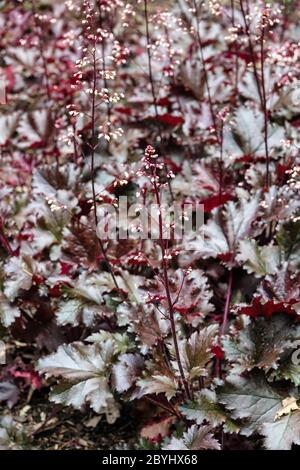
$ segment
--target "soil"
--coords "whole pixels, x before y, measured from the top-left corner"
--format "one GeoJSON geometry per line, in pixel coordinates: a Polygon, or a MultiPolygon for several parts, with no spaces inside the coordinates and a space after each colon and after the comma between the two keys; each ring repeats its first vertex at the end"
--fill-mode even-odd
{"type": "MultiPolygon", "coordinates": [[[[99,450],[128,449],[133,448],[133,443],[136,438],[136,430],[133,423],[128,416],[124,415],[112,425],[107,424],[104,418],[97,415],[91,411],[84,410],[84,412],[45,402],[45,400],[33,398],[29,404],[16,405],[13,409],[13,416],[16,421],[23,424],[30,442],[30,447],[41,450],[99,450]]],[[[0,415],[4,414],[8,410],[3,405],[0,409],[0,415]]]]}

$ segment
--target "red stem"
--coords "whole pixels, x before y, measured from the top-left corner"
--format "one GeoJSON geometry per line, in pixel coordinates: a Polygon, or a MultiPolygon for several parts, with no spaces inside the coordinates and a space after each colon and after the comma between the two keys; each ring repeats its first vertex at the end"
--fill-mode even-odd
{"type": "Polygon", "coordinates": [[[174,415],[179,419],[181,419],[182,418],[180,414],[174,409],[176,408],[170,407],[170,408],[163,404],[153,398],[149,396],[144,397],[150,402],[160,407],[164,410],[168,412],[173,415],[174,415]]]}
{"type": "MultiPolygon", "coordinates": [[[[92,115],[91,119],[92,131],[91,159],[92,186],[93,204],[94,217],[96,228],[98,225],[98,221],[97,208],[95,186],[95,142],[97,137],[96,134],[96,99],[97,77],[97,72],[96,49],[97,42],[96,39],[96,35],[94,35],[93,50],[93,73],[92,96],[92,115]]],[[[111,275],[115,286],[117,290],[119,290],[119,286],[108,258],[101,238],[97,237],[100,249],[103,257],[111,275]]]]}
{"type": "MultiPolygon", "coordinates": [[[[144,0],[144,12],[146,28],[147,51],[148,63],[149,78],[151,89],[152,97],[155,113],[155,115],[158,127],[158,132],[161,146],[163,142],[163,138],[162,136],[158,110],[157,103],[152,67],[151,44],[149,26],[148,5],[147,0],[144,0]]],[[[170,180],[168,178],[168,186],[170,194],[172,201],[175,199],[173,194],[170,180]]],[[[164,164],[164,170],[167,176],[168,172],[168,168],[166,162],[166,158],[163,154],[164,164]]]]}
{"type": "MultiPolygon", "coordinates": [[[[235,61],[235,69],[234,86],[234,90],[237,97],[238,94],[238,75],[239,67],[238,52],[238,48],[236,40],[234,43],[235,61]]],[[[232,27],[235,28],[235,11],[234,0],[231,0],[231,15],[232,27]]]]}
{"type": "Polygon", "coordinates": [[[200,24],[199,14],[196,2],[196,0],[193,0],[194,10],[195,10],[196,28],[197,36],[199,47],[200,55],[204,76],[205,83],[208,97],[210,111],[216,137],[220,148],[219,165],[219,205],[221,202],[221,197],[223,186],[223,122],[221,125],[220,134],[218,131],[217,122],[217,118],[214,109],[209,82],[208,76],[208,72],[206,67],[203,49],[203,44],[200,32],[199,22],[200,24]]]}
{"type": "MultiPolygon", "coordinates": [[[[243,0],[240,0],[240,6],[242,14],[249,46],[253,68],[254,75],[259,95],[264,121],[264,139],[266,162],[266,187],[268,188],[270,183],[269,164],[268,134],[268,113],[266,105],[265,75],[264,74],[264,47],[265,25],[262,26],[262,31],[260,39],[260,51],[261,73],[261,81],[260,81],[256,63],[254,49],[251,37],[250,29],[247,21],[246,14],[243,3],[243,0]]],[[[247,7],[249,8],[248,2],[246,2],[247,7]]]]}
{"type": "Polygon", "coordinates": [[[0,242],[5,250],[7,251],[8,255],[13,256],[13,254],[14,254],[6,235],[5,234],[2,220],[0,218],[0,242]]]}
{"type": "Polygon", "coordinates": [[[72,138],[73,144],[74,158],[74,162],[77,163],[78,163],[79,157],[77,146],[76,137],[76,126],[74,121],[72,121],[71,124],[72,124],[73,132],[73,140],[72,138]]]}
{"type": "Polygon", "coordinates": [[[219,173],[219,204],[221,204],[222,198],[223,178],[223,127],[224,129],[223,121],[221,121],[220,138],[220,153],[219,166],[220,164],[219,173]]]}
{"type": "MultiPolygon", "coordinates": [[[[165,27],[165,31],[167,43],[168,53],[170,66],[172,66],[172,61],[171,48],[169,34],[168,29],[169,28],[165,27]]],[[[180,111],[182,118],[184,118],[184,113],[180,97],[178,93],[175,93],[175,97],[179,111],[180,111]]],[[[192,158],[193,154],[193,152],[190,144],[188,139],[187,144],[187,153],[189,158],[192,158]]],[[[171,85],[172,85],[174,89],[176,85],[175,77],[172,73],[172,77],[170,79],[171,85]]],[[[184,146],[184,151],[186,151],[186,149],[184,146]]]]}
{"type": "Polygon", "coordinates": [[[49,100],[51,100],[50,84],[48,68],[47,61],[45,55],[44,48],[42,40],[42,28],[40,23],[36,17],[36,15],[35,0],[32,0],[32,6],[34,21],[35,27],[36,25],[38,40],[38,45],[41,58],[43,64],[45,79],[46,91],[48,99],[49,100]]]}
{"type": "Polygon", "coordinates": [[[203,70],[205,83],[207,92],[211,116],[217,139],[219,142],[219,139],[217,127],[217,121],[216,116],[214,110],[211,94],[209,82],[208,78],[208,74],[206,66],[205,61],[203,50],[203,44],[200,32],[199,21],[200,23],[198,9],[197,7],[196,0],[193,0],[194,10],[195,10],[196,28],[197,37],[199,46],[200,56],[201,61],[203,70]]]}
{"type": "Polygon", "coordinates": [[[191,399],[191,394],[187,380],[185,376],[180,354],[178,343],[174,313],[173,303],[171,297],[169,285],[168,270],[163,234],[163,223],[161,209],[161,203],[159,191],[156,179],[156,171],[154,171],[153,185],[155,194],[156,202],[158,206],[159,214],[159,239],[162,255],[162,259],[163,277],[165,290],[167,299],[170,323],[175,352],[176,359],[181,378],[187,399],[191,399]]]}
{"type": "Polygon", "coordinates": [[[246,14],[244,7],[243,0],[240,0],[240,7],[243,18],[245,29],[246,34],[248,39],[248,45],[250,52],[254,75],[261,104],[262,110],[264,107],[263,94],[262,94],[259,76],[256,64],[255,55],[254,49],[251,37],[249,26],[247,21],[246,14]]]}
{"type": "MultiPolygon", "coordinates": [[[[105,74],[106,68],[105,47],[105,42],[104,37],[102,37],[101,44],[101,53],[102,65],[103,79],[103,83],[105,88],[108,89],[108,85],[107,80],[105,74]]],[[[101,0],[99,0],[98,3],[100,28],[102,28],[103,19],[102,14],[102,9],[101,0]]],[[[108,100],[107,107],[107,114],[108,120],[110,123],[111,115],[111,106],[109,101],[108,100]]]]}
{"type": "Polygon", "coordinates": [[[268,115],[265,84],[264,61],[264,43],[265,29],[263,25],[262,32],[260,40],[261,54],[261,81],[262,85],[263,105],[264,127],[264,139],[266,159],[266,186],[268,190],[270,184],[269,161],[268,137],[268,115]]]}
{"type": "Polygon", "coordinates": [[[229,276],[227,289],[225,305],[223,317],[223,320],[221,328],[220,336],[222,337],[225,333],[227,327],[229,311],[230,307],[230,303],[232,292],[233,277],[233,273],[232,268],[229,272],[229,276]]]}

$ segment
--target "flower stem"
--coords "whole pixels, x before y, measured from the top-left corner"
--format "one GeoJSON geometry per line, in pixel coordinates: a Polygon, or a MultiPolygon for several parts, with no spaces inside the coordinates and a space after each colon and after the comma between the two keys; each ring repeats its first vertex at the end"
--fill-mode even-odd
{"type": "MultiPolygon", "coordinates": [[[[106,75],[105,76],[106,68],[105,45],[105,41],[103,36],[102,35],[101,46],[101,57],[102,63],[103,83],[105,88],[108,89],[108,85],[106,75]]],[[[102,9],[101,0],[99,0],[98,3],[99,14],[99,18],[100,28],[102,28],[103,22],[103,16],[102,9]]],[[[111,116],[111,106],[109,100],[107,103],[107,116],[108,122],[110,122],[111,116]]]]}
{"type": "MultiPolygon", "coordinates": [[[[234,41],[233,50],[234,48],[235,60],[235,65],[234,84],[234,90],[236,97],[238,94],[238,81],[239,69],[239,65],[238,48],[237,41],[234,41]]],[[[235,20],[235,9],[234,0],[231,0],[231,16],[232,26],[234,29],[236,25],[235,20]]]]}
{"type": "Polygon", "coordinates": [[[13,256],[14,253],[11,247],[8,239],[5,233],[4,229],[4,225],[1,216],[0,218],[0,243],[6,251],[9,256],[13,256]]]}
{"type": "Polygon", "coordinates": [[[205,84],[208,97],[210,112],[217,141],[219,145],[220,150],[219,161],[219,204],[221,204],[221,198],[223,186],[223,123],[221,124],[221,128],[219,133],[217,119],[214,108],[212,98],[209,81],[208,72],[206,66],[203,49],[203,43],[200,31],[199,23],[200,23],[199,13],[197,5],[196,0],[193,0],[194,11],[195,13],[197,38],[199,47],[200,56],[204,77],[205,84]]]}
{"type": "MultiPolygon", "coordinates": [[[[254,75],[261,105],[261,109],[263,114],[264,124],[264,140],[266,163],[266,187],[269,188],[270,181],[269,162],[268,135],[268,114],[266,102],[265,76],[264,71],[264,47],[265,27],[263,24],[260,39],[260,54],[261,76],[261,80],[260,80],[256,63],[255,55],[249,25],[247,19],[247,15],[244,7],[243,0],[240,0],[240,7],[242,14],[245,27],[245,31],[248,38],[248,42],[253,68],[254,75]]],[[[247,4],[248,8],[250,6],[247,4]]]]}
{"type": "Polygon", "coordinates": [[[262,94],[260,81],[255,57],[254,47],[252,42],[250,30],[247,19],[247,15],[244,7],[243,0],[240,0],[239,3],[240,3],[240,7],[243,18],[245,29],[246,34],[248,39],[248,45],[251,57],[252,65],[258,93],[262,109],[264,108],[263,94],[262,94]]]}
{"type": "Polygon", "coordinates": [[[46,92],[48,100],[51,101],[50,83],[49,76],[48,67],[43,45],[42,38],[42,27],[39,20],[38,20],[36,11],[35,0],[32,0],[32,8],[33,14],[34,24],[36,28],[38,39],[38,46],[41,60],[43,65],[45,82],[46,92]]]}
{"type": "MultiPolygon", "coordinates": [[[[96,200],[95,181],[95,142],[97,138],[96,133],[96,99],[97,77],[96,45],[97,41],[96,39],[96,35],[94,35],[93,48],[93,67],[92,100],[92,114],[91,118],[92,134],[91,157],[92,188],[93,204],[94,217],[96,228],[98,225],[98,220],[96,200]]],[[[117,290],[119,290],[119,286],[111,265],[107,256],[107,254],[102,241],[101,238],[97,237],[101,253],[112,277],[115,286],[117,290]]]]}
{"type": "Polygon", "coordinates": [[[227,327],[229,311],[230,307],[230,302],[232,293],[233,275],[233,271],[232,268],[229,272],[229,276],[227,290],[223,318],[220,335],[221,337],[224,336],[227,327]]]}
{"type": "Polygon", "coordinates": [[[145,399],[152,403],[173,415],[174,415],[179,419],[183,418],[181,416],[172,405],[170,408],[165,405],[161,403],[157,400],[152,397],[146,396],[145,399]]]}
{"type": "Polygon", "coordinates": [[[263,26],[260,40],[261,54],[261,81],[262,85],[263,105],[264,127],[264,142],[265,146],[266,164],[266,187],[269,188],[270,183],[269,160],[268,137],[268,115],[266,95],[265,79],[264,66],[264,39],[265,29],[263,26]]]}
{"type": "Polygon", "coordinates": [[[224,132],[223,134],[224,126],[223,121],[221,121],[220,136],[220,147],[219,170],[219,205],[221,205],[222,199],[223,179],[223,142],[224,132]]]}
{"type": "Polygon", "coordinates": [[[209,104],[210,111],[213,124],[217,139],[219,142],[219,139],[217,127],[217,121],[216,116],[213,105],[207,70],[204,56],[203,47],[203,43],[200,31],[199,22],[200,22],[198,9],[197,5],[196,0],[193,0],[193,4],[194,8],[196,23],[196,31],[199,48],[200,56],[204,77],[205,84],[207,92],[209,104]]]}
{"type": "MultiPolygon", "coordinates": [[[[158,125],[158,133],[161,145],[163,144],[163,140],[160,123],[158,110],[156,93],[154,83],[153,72],[152,68],[151,45],[149,26],[148,4],[146,0],[144,0],[144,13],[146,28],[147,52],[148,64],[149,78],[153,103],[157,125],[158,125]]],[[[174,198],[170,180],[168,178],[168,187],[172,202],[174,198]]],[[[163,154],[164,164],[164,170],[167,176],[168,172],[168,168],[166,162],[166,158],[163,154]]]]}
{"type": "Polygon", "coordinates": [[[158,218],[159,228],[159,239],[162,255],[163,280],[166,294],[168,307],[171,330],[174,346],[176,359],[178,366],[179,371],[187,399],[191,399],[191,394],[187,380],[184,371],[181,359],[180,354],[178,343],[174,313],[173,303],[171,297],[169,285],[168,270],[163,233],[163,223],[161,209],[161,202],[160,197],[159,190],[156,179],[157,179],[156,172],[154,174],[153,183],[154,191],[157,205],[158,205],[159,214],[158,218]]]}

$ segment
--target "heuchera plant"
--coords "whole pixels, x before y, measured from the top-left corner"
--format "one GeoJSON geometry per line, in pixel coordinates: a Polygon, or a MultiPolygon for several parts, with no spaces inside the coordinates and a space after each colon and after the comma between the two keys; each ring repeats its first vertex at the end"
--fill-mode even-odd
{"type": "MultiPolygon", "coordinates": [[[[118,0],[23,0],[1,2],[1,82],[5,88],[0,117],[0,317],[5,341],[16,340],[35,345],[35,364],[16,362],[9,352],[1,370],[0,399],[11,408],[19,401],[19,380],[48,392],[50,401],[85,411],[89,408],[112,424],[132,408],[138,431],[135,447],[186,450],[246,448],[287,449],[300,444],[300,316],[300,161],[299,154],[300,94],[299,1],[221,0],[134,1],[118,0]],[[131,216],[127,239],[101,237],[98,229],[109,222],[106,206],[117,207],[121,197],[127,197],[128,205],[156,206],[156,237],[141,240],[139,210],[131,216]],[[163,216],[162,205],[202,204],[205,221],[202,234],[193,233],[188,245],[164,233],[173,229],[172,220],[163,216]]],[[[12,417],[5,415],[0,422],[0,447],[5,447],[11,435],[18,437],[15,447],[20,448],[21,431],[14,428],[12,417]]]]}

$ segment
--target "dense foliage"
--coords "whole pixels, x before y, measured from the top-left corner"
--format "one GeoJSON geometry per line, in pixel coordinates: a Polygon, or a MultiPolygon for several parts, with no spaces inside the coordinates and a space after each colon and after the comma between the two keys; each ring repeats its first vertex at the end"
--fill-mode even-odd
{"type": "Polygon", "coordinates": [[[190,0],[165,1],[87,0],[13,0],[1,2],[1,79],[7,88],[0,107],[0,315],[2,340],[6,343],[6,363],[1,366],[0,401],[8,407],[0,420],[0,447],[25,448],[30,434],[13,414],[22,394],[30,389],[29,401],[34,394],[86,413],[90,408],[110,424],[120,419],[134,419],[138,435],[128,448],[197,449],[287,449],[300,444],[300,322],[300,160],[299,156],[300,54],[299,1],[293,0],[267,4],[259,0],[208,1],[190,0]],[[205,224],[202,233],[193,233],[187,242],[163,235],[172,225],[172,219],[161,216],[163,201],[170,207],[178,203],[203,204],[205,224]],[[109,223],[108,206],[117,207],[122,195],[135,210],[131,214],[128,239],[104,239],[96,228],[109,223]],[[156,239],[139,239],[139,205],[157,205],[156,239]],[[26,353],[15,353],[17,344],[26,353]]]}

